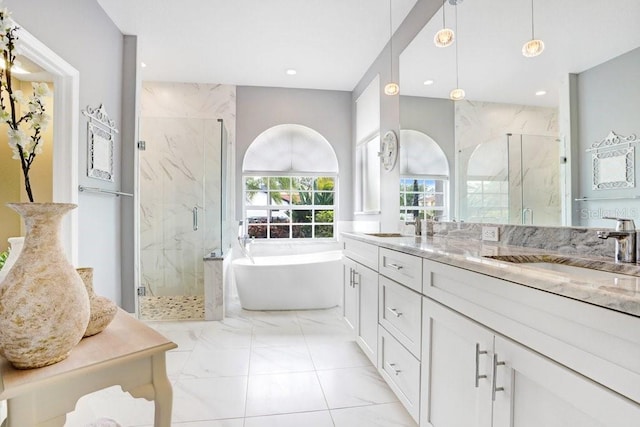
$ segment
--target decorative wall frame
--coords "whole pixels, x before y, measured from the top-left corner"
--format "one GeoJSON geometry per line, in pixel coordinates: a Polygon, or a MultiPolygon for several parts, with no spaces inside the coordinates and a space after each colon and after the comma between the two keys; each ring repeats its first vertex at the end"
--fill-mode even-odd
{"type": "Polygon", "coordinates": [[[593,143],[587,152],[592,152],[592,189],[597,190],[612,189],[635,188],[635,147],[640,141],[635,134],[625,137],[617,134],[612,130],[603,140],[593,143]]]}
{"type": "Polygon", "coordinates": [[[113,156],[115,136],[118,132],[113,119],[110,119],[103,105],[102,103],[96,110],[90,106],[81,112],[88,118],[87,139],[87,176],[107,181],[114,182],[114,169],[113,156]]]}
{"type": "Polygon", "coordinates": [[[396,134],[392,130],[388,130],[384,135],[381,141],[381,150],[379,154],[383,166],[386,171],[391,171],[395,165],[398,155],[398,142],[396,134]]]}

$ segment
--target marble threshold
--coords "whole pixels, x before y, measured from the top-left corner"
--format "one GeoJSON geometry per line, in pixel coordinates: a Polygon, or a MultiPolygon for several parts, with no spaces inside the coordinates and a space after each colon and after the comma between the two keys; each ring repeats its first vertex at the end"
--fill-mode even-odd
{"type": "Polygon", "coordinates": [[[470,239],[461,239],[448,236],[418,236],[378,237],[362,233],[349,232],[342,235],[358,240],[386,248],[403,252],[514,283],[635,316],[640,317],[640,265],[627,263],[615,263],[612,259],[590,255],[572,255],[552,250],[500,244],[470,239]],[[615,273],[621,275],[614,278],[600,278],[555,271],[546,270],[526,262],[550,262],[615,273]]]}

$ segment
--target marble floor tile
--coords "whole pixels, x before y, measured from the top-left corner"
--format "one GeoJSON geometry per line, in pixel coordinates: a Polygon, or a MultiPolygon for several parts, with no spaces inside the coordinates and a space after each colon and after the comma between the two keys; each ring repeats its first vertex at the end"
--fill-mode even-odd
{"type": "Polygon", "coordinates": [[[395,402],[398,400],[373,366],[368,367],[350,368],[321,371],[317,372],[320,383],[330,409],[338,408],[359,406],[395,402]]]}
{"type": "Polygon", "coordinates": [[[181,379],[173,384],[174,400],[173,421],[178,422],[213,420],[244,417],[247,385],[247,377],[221,377],[219,378],[189,379],[181,379]]]}
{"type": "MultiPolygon", "coordinates": [[[[257,312],[242,310],[239,306],[230,308],[224,321],[218,322],[194,321],[152,321],[147,323],[178,344],[179,348],[167,353],[167,370],[174,392],[172,427],[377,427],[417,427],[357,345],[342,319],[341,309],[276,312],[257,312]]],[[[151,427],[153,423],[153,403],[142,399],[135,399],[116,386],[83,397],[67,419],[66,427],[83,427],[101,417],[114,419],[124,427],[151,427]]],[[[0,405],[0,420],[4,406],[0,405]]]]}
{"type": "Polygon", "coordinates": [[[327,409],[327,405],[315,372],[276,374],[264,375],[250,375],[247,393],[247,402],[246,417],[273,414],[282,414],[298,412],[304,412],[327,409]]]}
{"type": "Polygon", "coordinates": [[[369,360],[354,341],[346,341],[344,342],[338,342],[331,344],[309,344],[308,346],[316,370],[321,370],[370,366],[371,362],[369,360]]]}
{"type": "Polygon", "coordinates": [[[250,370],[250,375],[261,374],[270,374],[277,373],[298,372],[313,371],[314,368],[309,351],[306,346],[287,346],[283,347],[258,347],[253,349],[251,353],[250,370]]]}
{"type": "Polygon", "coordinates": [[[186,362],[181,372],[181,378],[201,378],[218,377],[241,376],[247,376],[249,372],[249,364],[251,352],[249,348],[223,348],[211,350],[207,347],[198,346],[191,352],[191,356],[186,362]]]}
{"type": "Polygon", "coordinates": [[[305,337],[303,336],[299,325],[292,325],[294,326],[258,327],[253,327],[252,348],[261,347],[284,346],[305,346],[306,344],[305,337]]]}
{"type": "Polygon", "coordinates": [[[419,427],[400,403],[392,403],[390,404],[383,404],[331,410],[331,414],[334,422],[335,427],[419,427]]]}
{"type": "Polygon", "coordinates": [[[334,424],[329,411],[306,412],[280,415],[272,415],[260,417],[254,417],[246,418],[245,421],[244,427],[329,427],[333,427],[334,424]]]}

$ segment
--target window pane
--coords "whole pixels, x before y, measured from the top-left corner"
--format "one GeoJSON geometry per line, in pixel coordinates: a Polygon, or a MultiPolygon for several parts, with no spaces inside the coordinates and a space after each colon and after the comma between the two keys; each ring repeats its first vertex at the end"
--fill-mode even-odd
{"type": "Polygon", "coordinates": [[[313,188],[313,178],[311,177],[295,177],[292,182],[294,191],[295,190],[306,191],[312,190],[313,188]]]}
{"type": "Polygon", "coordinates": [[[246,214],[248,224],[249,223],[266,223],[267,221],[267,217],[266,210],[248,210],[246,214]]]}
{"type": "Polygon", "coordinates": [[[326,191],[334,190],[335,185],[334,180],[334,178],[330,177],[320,177],[315,180],[314,187],[315,190],[326,191]]]}
{"type": "Polygon", "coordinates": [[[312,199],[312,193],[309,191],[298,191],[300,192],[295,192],[292,197],[292,204],[297,205],[311,205],[313,204],[312,199]]]}
{"type": "Polygon", "coordinates": [[[248,190],[262,190],[260,189],[266,190],[267,186],[266,179],[261,177],[247,177],[245,183],[245,189],[248,190]]]}
{"type": "Polygon", "coordinates": [[[292,222],[297,223],[308,223],[312,222],[313,218],[311,210],[293,210],[292,213],[292,222]]]}
{"type": "Polygon", "coordinates": [[[287,226],[275,225],[271,225],[269,229],[270,233],[270,238],[289,238],[289,232],[290,230],[288,224],[287,226]]]}
{"type": "Polygon", "coordinates": [[[269,180],[269,189],[272,190],[289,190],[291,187],[291,178],[289,177],[271,177],[267,180],[269,180]]]}
{"type": "Polygon", "coordinates": [[[315,228],[315,237],[318,238],[329,238],[333,237],[333,226],[331,225],[316,225],[315,228]]]}
{"type": "Polygon", "coordinates": [[[312,236],[312,226],[310,225],[293,225],[292,228],[292,237],[295,238],[311,238],[312,236]]]}
{"type": "Polygon", "coordinates": [[[290,219],[288,211],[278,210],[272,210],[271,212],[270,210],[271,217],[270,222],[275,223],[290,223],[290,219]]]}
{"type": "Polygon", "coordinates": [[[248,228],[248,234],[250,237],[261,238],[267,238],[267,226],[265,225],[249,225],[248,228]]]}
{"type": "Polygon", "coordinates": [[[334,201],[334,193],[332,192],[317,192],[314,196],[314,204],[319,205],[333,205],[334,201]]]}
{"type": "Polygon", "coordinates": [[[332,223],[334,218],[334,214],[333,210],[318,210],[316,211],[315,212],[315,222],[332,223]]]}

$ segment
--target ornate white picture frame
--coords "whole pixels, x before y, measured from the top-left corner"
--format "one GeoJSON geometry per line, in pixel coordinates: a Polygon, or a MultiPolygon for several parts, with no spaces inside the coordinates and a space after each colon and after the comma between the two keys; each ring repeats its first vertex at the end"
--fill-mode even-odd
{"type": "Polygon", "coordinates": [[[640,142],[635,135],[624,137],[616,134],[612,130],[607,137],[600,141],[594,143],[587,151],[592,152],[592,190],[599,190],[610,189],[635,188],[635,149],[634,145],[640,142]]]}
{"type": "Polygon", "coordinates": [[[102,103],[96,110],[90,106],[81,112],[89,119],[87,131],[87,176],[107,181],[114,182],[114,169],[113,154],[114,150],[115,136],[118,132],[115,126],[115,121],[109,117],[102,103]]]}

